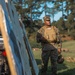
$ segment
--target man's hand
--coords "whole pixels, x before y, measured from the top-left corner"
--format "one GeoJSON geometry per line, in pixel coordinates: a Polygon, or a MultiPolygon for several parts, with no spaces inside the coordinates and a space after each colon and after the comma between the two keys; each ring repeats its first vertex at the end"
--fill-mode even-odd
{"type": "Polygon", "coordinates": [[[58,54],[61,54],[61,48],[58,48],[58,54]]]}

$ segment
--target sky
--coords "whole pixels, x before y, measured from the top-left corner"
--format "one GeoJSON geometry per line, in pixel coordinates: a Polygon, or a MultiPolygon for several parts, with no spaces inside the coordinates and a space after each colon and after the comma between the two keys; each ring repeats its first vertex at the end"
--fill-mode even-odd
{"type": "Polygon", "coordinates": [[[55,22],[56,21],[60,19],[61,16],[62,18],[62,12],[57,13],[54,17],[55,22]]]}
{"type": "MultiPolygon", "coordinates": [[[[60,19],[61,16],[62,18],[62,12],[58,12],[60,13],[55,14],[54,19],[56,21],[60,19]]],[[[44,20],[43,19],[43,18],[45,15],[44,11],[40,17],[40,19],[44,20]]],[[[51,22],[53,22],[52,16],[51,18],[51,22]]]]}
{"type": "MultiPolygon", "coordinates": [[[[62,12],[59,12],[55,14],[54,17],[55,22],[56,21],[60,19],[61,16],[62,18],[62,12]]],[[[54,4],[50,3],[47,3],[47,6],[51,8],[54,7],[54,4]]],[[[45,13],[44,11],[40,17],[40,19],[44,20],[43,19],[44,15],[45,17],[45,13]]],[[[53,22],[53,18],[51,16],[50,19],[51,17],[51,22],[53,22]]]]}

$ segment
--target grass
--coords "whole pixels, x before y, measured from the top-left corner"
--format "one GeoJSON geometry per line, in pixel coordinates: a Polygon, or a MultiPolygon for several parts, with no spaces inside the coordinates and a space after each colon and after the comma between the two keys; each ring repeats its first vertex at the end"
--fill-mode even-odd
{"type": "MultiPolygon", "coordinates": [[[[75,75],[75,62],[68,62],[65,60],[63,64],[58,64],[58,75],[75,75]]],[[[62,47],[64,48],[68,48],[69,50],[69,52],[62,52],[62,56],[63,54],[64,58],[67,57],[74,57],[75,59],[75,41],[66,41],[68,42],[63,42],[62,47]]],[[[39,51],[33,51],[33,55],[34,54],[39,70],[41,67],[41,50],[37,50],[39,51]]],[[[50,75],[51,72],[50,68],[50,64],[49,62],[47,74],[50,75]]],[[[39,75],[40,75],[40,74],[39,73],[39,75]]]]}

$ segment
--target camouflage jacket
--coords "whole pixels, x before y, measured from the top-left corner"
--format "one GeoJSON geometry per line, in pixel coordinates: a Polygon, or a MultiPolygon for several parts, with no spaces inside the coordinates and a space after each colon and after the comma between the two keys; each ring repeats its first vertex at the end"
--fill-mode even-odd
{"type": "Polygon", "coordinates": [[[36,39],[39,44],[40,42],[42,46],[42,50],[51,50],[55,49],[60,48],[62,47],[61,38],[59,34],[59,33],[58,29],[54,26],[56,32],[57,38],[58,39],[54,42],[49,42],[43,37],[45,29],[49,27],[51,28],[52,26],[51,27],[49,26],[44,25],[44,26],[40,28],[37,32],[36,39]]]}

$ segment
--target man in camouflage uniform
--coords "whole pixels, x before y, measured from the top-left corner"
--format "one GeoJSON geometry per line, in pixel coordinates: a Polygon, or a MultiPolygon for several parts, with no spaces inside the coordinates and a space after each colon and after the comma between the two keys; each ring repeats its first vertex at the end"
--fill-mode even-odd
{"type": "Polygon", "coordinates": [[[52,75],[57,75],[57,63],[58,53],[61,53],[61,42],[58,30],[55,26],[52,26],[51,25],[50,21],[51,23],[50,18],[49,16],[45,16],[44,19],[44,26],[39,29],[37,33],[36,39],[38,43],[41,43],[42,47],[42,52],[41,56],[42,60],[42,70],[41,68],[42,75],[46,75],[47,68],[48,66],[48,61],[50,57],[51,65],[51,69],[52,75]],[[50,42],[49,41],[44,38],[46,37],[43,37],[45,29],[49,28],[53,28],[51,27],[55,27],[54,28],[56,32],[57,37],[58,37],[56,41],[50,42]],[[57,48],[58,48],[58,49],[57,50],[57,48]]]}

